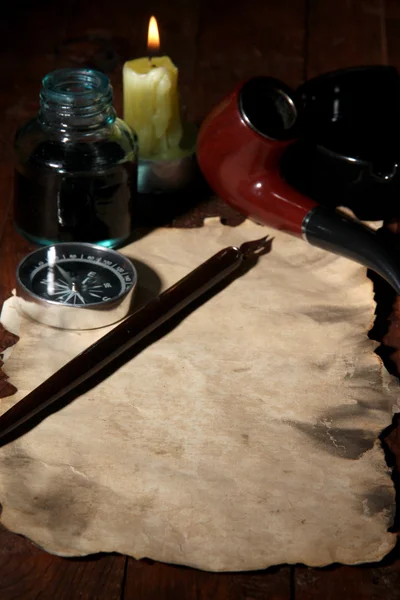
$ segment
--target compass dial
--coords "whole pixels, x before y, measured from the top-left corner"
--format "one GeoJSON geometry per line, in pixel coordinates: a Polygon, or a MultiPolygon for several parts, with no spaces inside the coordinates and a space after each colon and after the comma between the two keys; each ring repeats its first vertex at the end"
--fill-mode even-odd
{"type": "Polygon", "coordinates": [[[74,259],[61,259],[54,265],[47,264],[36,268],[31,277],[31,283],[32,291],[37,295],[47,299],[65,304],[81,305],[110,301],[133,284],[133,279],[130,273],[125,271],[116,271],[116,267],[109,266],[94,262],[89,259],[82,259],[78,262],[74,259]]]}
{"type": "Polygon", "coordinates": [[[20,264],[17,270],[17,278],[18,294],[24,299],[48,306],[60,306],[104,310],[124,299],[135,286],[137,281],[136,272],[131,262],[119,252],[91,244],[79,243],[60,243],[52,246],[41,248],[27,256],[20,264]]]}

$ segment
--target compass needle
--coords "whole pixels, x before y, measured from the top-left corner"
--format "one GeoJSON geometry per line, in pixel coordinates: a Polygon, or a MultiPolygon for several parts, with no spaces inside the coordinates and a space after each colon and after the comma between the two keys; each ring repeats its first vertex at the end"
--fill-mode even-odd
{"type": "Polygon", "coordinates": [[[71,277],[69,273],[62,268],[59,264],[56,264],[55,266],[68,283],[68,284],[72,285],[73,282],[71,277]]]}
{"type": "Polygon", "coordinates": [[[23,259],[17,269],[17,294],[26,300],[21,306],[21,310],[40,322],[57,327],[69,329],[89,329],[110,325],[124,318],[130,310],[131,298],[137,283],[137,275],[131,261],[118,252],[92,244],[71,242],[56,244],[48,248],[40,248],[23,259]]]}

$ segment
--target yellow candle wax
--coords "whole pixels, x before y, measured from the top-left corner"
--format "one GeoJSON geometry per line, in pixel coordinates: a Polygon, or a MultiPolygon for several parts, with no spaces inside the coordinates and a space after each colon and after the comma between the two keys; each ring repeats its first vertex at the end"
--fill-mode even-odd
{"type": "Polygon", "coordinates": [[[179,145],[182,135],[182,129],[179,111],[178,82],[178,70],[168,56],[150,58],[140,58],[126,62],[123,69],[123,101],[124,109],[123,118],[138,135],[139,155],[144,158],[172,158],[181,154],[179,145]]]}

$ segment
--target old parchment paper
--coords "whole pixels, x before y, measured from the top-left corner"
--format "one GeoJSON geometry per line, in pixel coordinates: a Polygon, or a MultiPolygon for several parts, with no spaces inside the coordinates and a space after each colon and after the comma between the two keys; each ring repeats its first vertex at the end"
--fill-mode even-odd
{"type": "MultiPolygon", "coordinates": [[[[379,560],[395,545],[396,536],[388,532],[394,510],[394,489],[377,436],[390,422],[398,394],[398,384],[382,367],[367,334],[375,312],[371,285],[362,267],[283,234],[247,222],[232,230],[213,220],[200,230],[158,230],[123,250],[138,264],[142,291],[157,291],[157,273],[164,289],[223,247],[270,234],[275,237],[271,253],[261,258],[257,266],[183,320],[163,338],[140,353],[103,382],[11,444],[0,449],[0,500],[3,506],[2,523],[11,530],[26,535],[48,551],[67,556],[113,551],[215,571],[259,569],[275,564],[301,562],[310,565],[325,565],[336,561],[350,564],[379,560]]],[[[21,338],[4,367],[20,392],[0,403],[2,412],[105,332],[65,332],[21,320],[21,338]]],[[[11,300],[3,313],[5,324],[14,322],[15,309],[11,300]]]]}

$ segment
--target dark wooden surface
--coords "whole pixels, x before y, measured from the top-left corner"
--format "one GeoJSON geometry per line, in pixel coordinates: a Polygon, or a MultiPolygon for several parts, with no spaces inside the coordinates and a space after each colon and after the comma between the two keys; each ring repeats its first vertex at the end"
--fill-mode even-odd
{"type": "MultiPolygon", "coordinates": [[[[400,2],[396,0],[158,0],[147,3],[130,0],[36,0],[10,0],[3,2],[0,24],[0,244],[1,269],[0,301],[4,300],[13,285],[16,265],[31,247],[14,232],[9,213],[12,200],[12,139],[17,126],[36,113],[41,78],[53,68],[78,65],[94,66],[107,72],[114,83],[116,108],[121,114],[121,68],[124,60],[144,55],[147,23],[150,13],[157,16],[161,32],[162,49],[179,65],[182,101],[188,119],[198,122],[239,79],[258,73],[274,75],[294,86],[309,77],[328,70],[351,65],[391,63],[400,68],[400,2]]],[[[400,599],[400,551],[396,550],[380,564],[351,567],[337,565],[323,569],[311,569],[300,565],[279,567],[252,573],[215,574],[115,555],[106,555],[77,559],[65,559],[49,555],[26,540],[0,528],[0,600],[66,599],[205,600],[273,600],[400,599]]],[[[219,203],[205,199],[198,210],[176,220],[179,226],[198,226],[203,214],[233,215],[219,203]]],[[[400,344],[393,332],[400,321],[400,309],[391,310],[391,302],[386,302],[381,319],[381,334],[389,317],[393,326],[386,335],[385,343],[397,349],[394,359],[400,364],[400,344]]],[[[387,432],[389,445],[400,454],[400,437],[397,429],[387,432]]]]}

